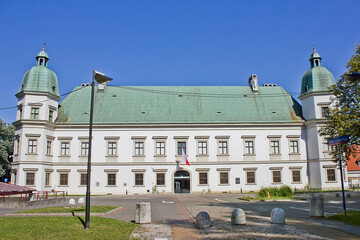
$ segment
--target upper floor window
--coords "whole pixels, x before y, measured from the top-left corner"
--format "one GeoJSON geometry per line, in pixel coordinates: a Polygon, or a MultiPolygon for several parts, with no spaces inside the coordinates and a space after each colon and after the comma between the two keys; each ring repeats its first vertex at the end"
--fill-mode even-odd
{"type": "Polygon", "coordinates": [[[35,139],[29,139],[28,144],[28,153],[34,154],[37,153],[37,140],[35,139]]]}
{"type": "Polygon", "coordinates": [[[207,142],[205,141],[199,141],[198,144],[198,154],[201,155],[207,155],[207,142]]]}
{"type": "Polygon", "coordinates": [[[31,107],[31,114],[30,119],[39,119],[39,108],[37,108],[33,107],[32,109],[31,107]]]}
{"type": "Polygon", "coordinates": [[[69,156],[70,154],[70,142],[61,142],[61,156],[69,156]]]}
{"type": "Polygon", "coordinates": [[[290,140],[290,153],[299,153],[299,144],[298,140],[290,140]]]}
{"type": "Polygon", "coordinates": [[[245,154],[254,154],[254,141],[250,140],[251,141],[245,141],[245,154]]]}
{"type": "Polygon", "coordinates": [[[165,155],[165,142],[156,142],[156,155],[165,155]]]}
{"type": "Polygon", "coordinates": [[[108,142],[108,156],[116,156],[117,154],[117,143],[115,142],[108,142]]]}
{"type": "Polygon", "coordinates": [[[186,155],[187,152],[186,145],[186,142],[177,142],[177,155],[182,155],[182,149],[186,155]]]}
{"type": "Polygon", "coordinates": [[[271,149],[271,153],[274,154],[279,154],[280,152],[280,148],[279,141],[275,140],[274,140],[270,142],[272,143],[270,145],[271,149]]]}
{"type": "Polygon", "coordinates": [[[51,155],[51,150],[52,142],[51,141],[47,141],[46,152],[47,155],[51,155]]]}
{"type": "Polygon", "coordinates": [[[135,142],[135,155],[140,156],[144,155],[144,142],[135,142]]]}
{"type": "Polygon", "coordinates": [[[219,147],[219,155],[227,155],[228,153],[228,141],[219,141],[218,145],[219,147]]]}
{"type": "Polygon", "coordinates": [[[83,156],[87,156],[88,154],[89,146],[89,142],[82,142],[81,145],[81,155],[83,156]]]}
{"type": "Polygon", "coordinates": [[[328,116],[329,112],[329,107],[325,106],[327,107],[321,107],[321,116],[322,118],[326,118],[328,116]]]}
{"type": "Polygon", "coordinates": [[[52,122],[53,120],[54,111],[53,110],[49,110],[49,112],[48,121],[52,122]]]}

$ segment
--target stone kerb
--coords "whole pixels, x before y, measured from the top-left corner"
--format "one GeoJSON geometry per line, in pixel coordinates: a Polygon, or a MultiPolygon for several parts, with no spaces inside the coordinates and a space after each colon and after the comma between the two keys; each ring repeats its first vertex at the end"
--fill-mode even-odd
{"type": "Polygon", "coordinates": [[[311,194],[310,205],[310,216],[313,217],[323,217],[325,216],[324,205],[324,199],[323,194],[316,196],[313,194],[311,194]]]}
{"type": "Polygon", "coordinates": [[[136,206],[136,210],[135,223],[143,224],[146,223],[151,223],[151,209],[150,202],[137,202],[136,206]]]}
{"type": "Polygon", "coordinates": [[[246,218],[245,213],[242,209],[238,208],[236,208],[232,211],[231,220],[231,224],[236,225],[245,225],[246,223],[246,218]]]}
{"type": "Polygon", "coordinates": [[[279,208],[274,208],[271,212],[270,221],[271,223],[278,224],[285,224],[285,213],[283,209],[279,208]]]}
{"type": "Polygon", "coordinates": [[[210,216],[207,212],[203,211],[199,212],[196,216],[196,226],[200,228],[210,227],[212,224],[210,217],[210,216]]]}

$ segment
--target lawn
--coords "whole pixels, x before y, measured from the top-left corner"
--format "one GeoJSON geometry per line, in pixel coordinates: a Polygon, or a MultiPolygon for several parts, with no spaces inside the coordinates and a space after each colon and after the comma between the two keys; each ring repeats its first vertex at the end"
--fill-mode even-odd
{"type": "MultiPolygon", "coordinates": [[[[17,213],[69,213],[73,212],[78,213],[85,213],[85,206],[81,206],[83,207],[51,207],[39,208],[27,210],[16,212],[17,213]]],[[[118,207],[112,206],[91,206],[90,208],[90,212],[95,213],[104,213],[114,209],[118,207]]]]}
{"type": "Polygon", "coordinates": [[[91,217],[90,222],[90,229],[85,230],[82,223],[84,219],[77,217],[54,217],[51,216],[47,217],[0,217],[0,225],[1,239],[81,239],[129,239],[129,236],[135,228],[136,224],[100,217],[91,217]]]}
{"type": "Polygon", "coordinates": [[[347,211],[347,215],[346,218],[345,218],[343,213],[338,214],[327,217],[329,219],[343,222],[349,224],[360,226],[360,211],[347,211]]]}

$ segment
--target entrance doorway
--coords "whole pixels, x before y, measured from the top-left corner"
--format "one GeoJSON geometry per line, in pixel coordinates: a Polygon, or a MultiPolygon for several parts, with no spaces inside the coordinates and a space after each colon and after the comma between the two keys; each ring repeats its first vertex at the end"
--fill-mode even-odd
{"type": "Polygon", "coordinates": [[[189,172],[182,170],[178,170],[180,171],[176,171],[174,175],[174,193],[190,193],[190,176],[189,172]]]}

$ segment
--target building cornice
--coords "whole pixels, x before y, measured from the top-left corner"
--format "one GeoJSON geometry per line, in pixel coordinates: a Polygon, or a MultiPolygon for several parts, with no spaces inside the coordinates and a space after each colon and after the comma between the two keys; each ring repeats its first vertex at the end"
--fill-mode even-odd
{"type": "Polygon", "coordinates": [[[18,98],[19,98],[26,95],[30,95],[45,96],[49,97],[49,98],[54,100],[57,101],[61,100],[61,97],[54,94],[43,92],[26,91],[21,91],[14,95],[18,98]]]}
{"type": "Polygon", "coordinates": [[[56,126],[57,125],[53,122],[42,120],[37,120],[25,119],[21,119],[12,123],[16,128],[16,129],[24,127],[24,125],[41,126],[43,126],[50,130],[54,130],[56,126]]]}
{"type": "Polygon", "coordinates": [[[313,92],[307,93],[299,96],[298,98],[299,100],[303,100],[309,97],[323,95],[329,95],[329,96],[333,95],[332,92],[326,91],[315,91],[313,92]]]}

